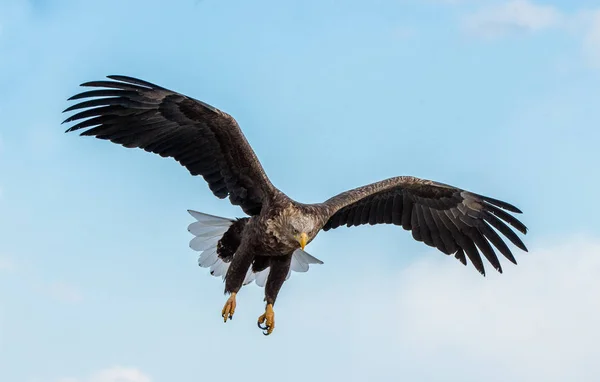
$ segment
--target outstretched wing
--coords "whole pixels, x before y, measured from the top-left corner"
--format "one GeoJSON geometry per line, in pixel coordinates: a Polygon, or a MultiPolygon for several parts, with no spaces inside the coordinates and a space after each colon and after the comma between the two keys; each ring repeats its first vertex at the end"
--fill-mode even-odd
{"type": "Polygon", "coordinates": [[[436,248],[448,255],[453,254],[466,266],[465,253],[478,271],[485,276],[485,271],[480,252],[484,255],[497,271],[502,272],[501,266],[492,245],[508,259],[516,265],[516,260],[505,242],[496,231],[501,233],[520,249],[528,251],[523,242],[506,223],[526,235],[527,227],[508,212],[521,213],[519,209],[508,203],[440,183],[413,177],[395,177],[351,190],[331,198],[323,204],[330,216],[323,229],[328,230],[345,225],[349,227],[366,224],[391,224],[400,225],[406,230],[411,230],[414,239],[436,248]]]}
{"type": "Polygon", "coordinates": [[[66,119],[63,123],[85,119],[68,129],[67,132],[88,128],[80,134],[112,141],[129,148],[139,148],[167,157],[171,157],[187,168],[192,175],[203,175],[214,195],[220,198],[229,197],[232,204],[239,205],[249,215],[259,214],[264,198],[275,190],[256,156],[233,117],[205,103],[145,81],[125,76],[108,76],[112,81],[97,81],[84,83],[80,86],[104,88],[85,92],[72,96],[69,100],[92,98],[67,108],[65,112],[80,109],[86,109],[66,119]]]}

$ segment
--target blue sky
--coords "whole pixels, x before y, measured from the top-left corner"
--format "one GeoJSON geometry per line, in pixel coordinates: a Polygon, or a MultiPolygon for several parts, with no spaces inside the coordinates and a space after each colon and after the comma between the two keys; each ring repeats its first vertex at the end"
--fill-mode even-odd
{"type": "Polygon", "coordinates": [[[600,281],[600,224],[597,219],[600,106],[600,8],[596,1],[389,0],[217,1],[144,1],[2,0],[0,10],[0,380],[11,382],[145,382],[214,380],[374,380],[463,381],[600,380],[597,357],[600,281]],[[319,202],[343,190],[397,175],[411,175],[437,180],[515,203],[524,211],[530,254],[517,253],[518,267],[504,261],[505,275],[482,276],[417,241],[397,226],[360,227],[323,233],[306,249],[326,263],[288,280],[276,304],[276,333],[265,339],[254,323],[263,310],[263,289],[251,284],[240,293],[235,320],[222,324],[223,284],[196,265],[196,253],[189,249],[188,208],[227,217],[240,216],[241,210],[213,197],[202,179],[192,177],[174,161],[94,139],[64,134],[63,111],[80,83],[110,74],[132,75],[193,96],[235,116],[274,184],[298,201],[319,202]]]}

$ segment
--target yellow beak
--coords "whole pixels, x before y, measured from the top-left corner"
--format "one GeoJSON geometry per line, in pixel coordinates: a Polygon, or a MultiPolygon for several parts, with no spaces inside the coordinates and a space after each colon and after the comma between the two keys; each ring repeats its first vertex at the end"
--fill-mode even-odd
{"type": "Polygon", "coordinates": [[[298,241],[300,244],[302,250],[304,250],[305,247],[308,241],[308,236],[306,233],[302,232],[299,236],[298,241]]]}

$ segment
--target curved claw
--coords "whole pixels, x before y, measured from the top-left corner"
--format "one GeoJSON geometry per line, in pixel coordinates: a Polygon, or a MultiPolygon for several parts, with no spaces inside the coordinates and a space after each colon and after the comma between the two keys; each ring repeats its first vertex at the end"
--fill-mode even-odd
{"type": "Polygon", "coordinates": [[[258,321],[257,326],[260,327],[258,328],[262,330],[266,330],[269,328],[266,325],[262,326],[262,320],[261,322],[259,317],[259,323],[258,321]]]}
{"type": "Polygon", "coordinates": [[[229,318],[231,320],[233,319],[233,315],[235,311],[236,305],[236,293],[232,293],[231,295],[225,304],[222,310],[222,316],[224,320],[225,324],[229,318]]]}
{"type": "Polygon", "coordinates": [[[269,335],[273,332],[275,325],[273,308],[272,304],[268,304],[266,308],[265,313],[258,318],[258,327],[262,330],[264,335],[269,335]],[[262,325],[264,322],[264,326],[262,325]]]}

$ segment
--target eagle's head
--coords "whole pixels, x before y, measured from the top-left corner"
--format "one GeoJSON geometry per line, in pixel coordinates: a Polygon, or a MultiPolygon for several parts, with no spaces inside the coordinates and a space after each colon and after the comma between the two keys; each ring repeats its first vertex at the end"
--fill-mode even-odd
{"type": "Polygon", "coordinates": [[[299,248],[304,249],[307,244],[317,235],[321,227],[320,221],[310,214],[294,206],[290,206],[282,211],[281,215],[272,221],[272,226],[270,230],[277,238],[280,242],[291,248],[299,248]]]}
{"type": "Polygon", "coordinates": [[[289,239],[295,241],[300,245],[300,248],[304,250],[305,246],[313,239],[316,234],[318,230],[314,221],[309,216],[305,215],[298,215],[288,220],[289,227],[288,232],[289,239]]]}

